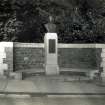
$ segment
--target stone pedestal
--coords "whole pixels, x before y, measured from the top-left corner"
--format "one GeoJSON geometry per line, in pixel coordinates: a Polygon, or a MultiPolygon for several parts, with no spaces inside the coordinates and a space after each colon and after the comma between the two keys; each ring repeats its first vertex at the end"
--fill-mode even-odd
{"type": "Polygon", "coordinates": [[[56,33],[46,33],[45,36],[44,40],[45,46],[45,69],[46,75],[55,75],[59,74],[58,59],[58,52],[57,48],[58,38],[56,33]]]}

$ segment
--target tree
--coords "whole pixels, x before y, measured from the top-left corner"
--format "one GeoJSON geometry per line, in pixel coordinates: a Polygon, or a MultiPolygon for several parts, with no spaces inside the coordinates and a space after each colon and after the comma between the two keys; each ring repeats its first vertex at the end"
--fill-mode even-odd
{"type": "Polygon", "coordinates": [[[44,33],[46,33],[46,30],[44,26],[48,21],[49,14],[50,16],[51,14],[54,18],[54,22],[57,26],[57,31],[59,38],[59,42],[74,43],[78,43],[82,42],[85,43],[89,43],[104,42],[105,40],[104,36],[105,32],[104,33],[105,23],[105,0],[57,0],[9,0],[3,0],[1,1],[0,2],[0,41],[4,41],[2,40],[9,41],[29,42],[43,42],[44,37],[44,33]]]}

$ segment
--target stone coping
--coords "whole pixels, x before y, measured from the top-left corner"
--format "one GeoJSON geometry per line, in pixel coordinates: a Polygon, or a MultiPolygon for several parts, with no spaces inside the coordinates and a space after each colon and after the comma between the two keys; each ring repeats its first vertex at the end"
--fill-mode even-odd
{"type": "Polygon", "coordinates": [[[13,42],[0,42],[0,48],[3,47],[13,47],[13,42]]]}
{"type": "Polygon", "coordinates": [[[14,42],[14,47],[24,47],[31,48],[29,47],[33,48],[31,47],[35,48],[33,47],[38,48],[44,48],[44,44],[42,43],[20,43],[14,42]]]}
{"type": "MultiPolygon", "coordinates": [[[[105,48],[105,44],[67,44],[59,43],[58,46],[58,48],[105,48]]],[[[15,42],[14,47],[33,47],[40,48],[44,48],[44,43],[16,43],[15,42]]]]}
{"type": "MultiPolygon", "coordinates": [[[[0,46],[10,47],[14,47],[12,46],[17,47],[33,47],[40,48],[44,48],[44,43],[27,43],[13,42],[0,42],[0,46]]],[[[105,44],[68,44],[62,43],[58,43],[58,48],[105,48],[105,44]]]]}

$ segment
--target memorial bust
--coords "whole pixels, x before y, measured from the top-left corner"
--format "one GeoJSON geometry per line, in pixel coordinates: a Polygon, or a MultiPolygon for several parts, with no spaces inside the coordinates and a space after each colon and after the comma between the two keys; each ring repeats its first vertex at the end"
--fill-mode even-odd
{"type": "Polygon", "coordinates": [[[53,22],[53,17],[51,16],[49,16],[49,21],[46,25],[45,23],[45,28],[46,28],[48,33],[55,33],[56,31],[56,26],[53,22]]]}

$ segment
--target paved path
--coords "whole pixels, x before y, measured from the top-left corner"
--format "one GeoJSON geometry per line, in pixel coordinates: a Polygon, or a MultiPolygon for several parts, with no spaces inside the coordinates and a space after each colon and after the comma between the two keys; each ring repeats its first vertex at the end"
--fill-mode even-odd
{"type": "Polygon", "coordinates": [[[37,76],[35,77],[30,79],[24,80],[0,80],[0,91],[5,92],[16,92],[31,93],[44,93],[48,94],[47,93],[53,94],[57,93],[55,94],[91,94],[89,93],[94,94],[100,94],[100,93],[105,95],[105,87],[102,87],[97,85],[93,83],[85,82],[84,81],[80,82],[63,81],[62,78],[58,79],[60,78],[48,77],[43,77],[37,76]]]}
{"type": "Polygon", "coordinates": [[[5,91],[10,92],[38,92],[39,90],[35,84],[31,81],[27,81],[23,80],[24,81],[20,80],[10,80],[7,87],[6,86],[5,91]]]}
{"type": "Polygon", "coordinates": [[[30,78],[31,81],[33,81],[33,83],[37,86],[40,91],[40,92],[44,93],[42,92],[55,93],[105,93],[105,87],[103,87],[99,86],[94,83],[91,83],[83,81],[79,82],[75,81],[71,82],[72,81],[68,82],[70,81],[65,81],[65,80],[61,78],[63,77],[57,78],[58,77],[54,77],[48,76],[50,77],[45,77],[41,76],[41,78],[37,76],[38,77],[30,78]]]}
{"type": "MultiPolygon", "coordinates": [[[[100,87],[92,83],[84,82],[71,82],[66,81],[65,83],[62,78],[48,77],[40,77],[39,76],[25,80],[4,80],[6,79],[0,80],[0,91],[9,92],[20,92],[31,93],[29,92],[36,93],[38,92],[45,93],[43,92],[52,93],[50,92],[55,93],[53,92],[60,93],[94,93],[105,93],[105,87],[100,87]]],[[[62,98],[56,95],[54,96],[49,95],[47,96],[33,97],[29,97],[26,95],[28,97],[23,97],[16,95],[18,96],[12,95],[0,95],[0,105],[105,105],[105,95],[104,95],[100,97],[71,97],[73,96],[67,97],[66,96],[62,97],[62,98]]]]}

